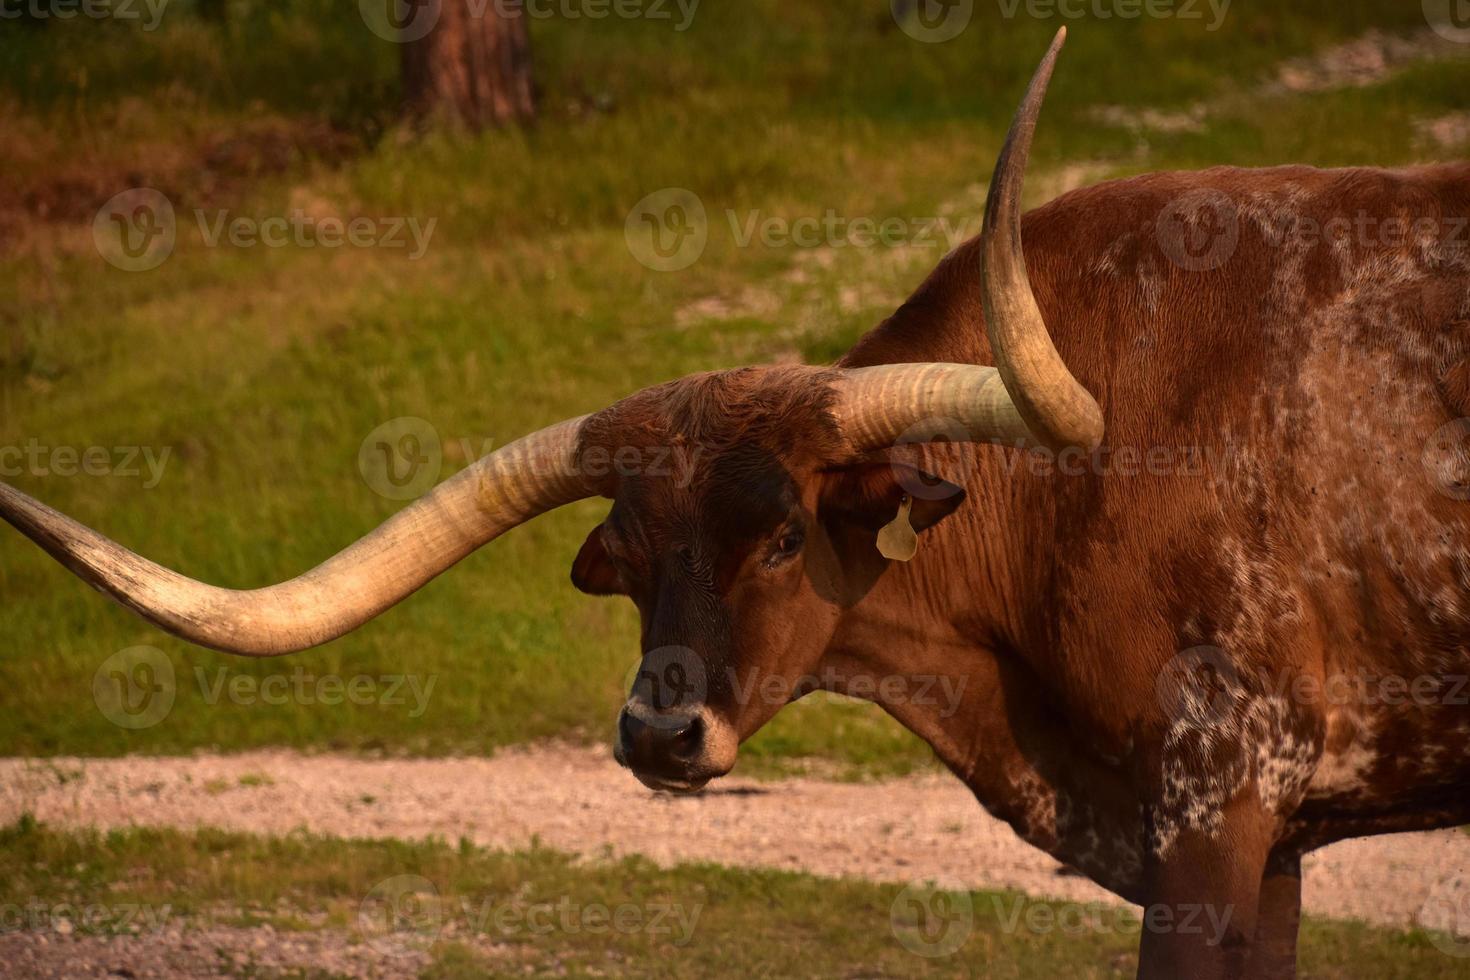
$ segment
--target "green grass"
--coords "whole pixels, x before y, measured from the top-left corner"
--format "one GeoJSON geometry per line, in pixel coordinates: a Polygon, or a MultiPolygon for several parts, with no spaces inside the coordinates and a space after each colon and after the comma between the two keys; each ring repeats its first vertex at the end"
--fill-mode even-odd
{"type": "MultiPolygon", "coordinates": [[[[271,925],[280,930],[328,929],[398,948],[429,948],[433,957],[428,977],[451,978],[565,970],[567,975],[738,976],[983,976],[1010,980],[1131,977],[1136,966],[1137,921],[1114,911],[1041,902],[1006,893],[935,893],[922,883],[913,888],[699,864],[661,869],[642,859],[583,862],[544,848],[518,853],[489,851],[466,843],[355,841],[296,835],[286,838],[137,829],[107,833],[65,834],[25,819],[0,831],[0,906],[141,906],[170,924],[271,925]],[[406,893],[411,887],[423,900],[395,933],[373,927],[385,905],[369,903],[368,929],[358,927],[363,902],[406,893]],[[920,935],[911,896],[950,910],[920,935]],[[628,929],[602,928],[597,910],[631,906],[628,929]],[[492,959],[475,947],[476,936],[502,943],[492,959]],[[954,951],[938,956],[917,955],[911,947],[942,953],[946,940],[954,951]],[[523,917],[537,905],[551,907],[538,918],[523,917]]],[[[1302,932],[1302,976],[1308,980],[1430,980],[1464,976],[1464,961],[1442,953],[1423,932],[1396,933],[1355,924],[1307,921],[1302,932]]],[[[97,933],[116,928],[112,917],[97,917],[97,933]]]]}
{"type": "MultiPolygon", "coordinates": [[[[357,449],[375,426],[401,415],[429,419],[448,446],[443,476],[467,462],[459,440],[498,443],[657,381],[697,370],[794,355],[828,360],[892,309],[944,250],[739,247],[724,215],[809,216],[976,216],[1002,129],[1055,23],[1004,19],[983,3],[970,30],[945,45],[916,44],[886,22],[883,5],[824,0],[703,5],[686,33],[648,22],[541,20],[532,26],[545,117],[531,132],[406,137],[394,127],[396,52],[363,29],[354,4],[298,1],[236,4],[229,27],[206,25],[182,2],[151,35],[81,19],[10,34],[0,52],[0,99],[10,118],[0,164],[10,176],[10,254],[0,266],[0,445],[170,447],[162,480],[24,474],[7,480],[161,563],[222,586],[250,587],[290,577],[329,556],[396,510],[357,476],[357,449]],[[384,249],[205,248],[191,209],[271,216],[296,209],[438,221],[423,259],[384,249]],[[51,197],[83,214],[132,181],[166,189],[181,219],[177,252],[151,273],[120,272],[96,256],[84,223],[40,220],[16,200],[51,197]],[[666,185],[694,189],[713,220],[708,250],[679,274],[652,272],[631,257],[623,220],[639,198],[666,185]],[[209,164],[225,137],[276,127],[294,147],[279,166],[209,164]],[[352,146],[345,158],[322,152],[313,126],[327,126],[352,146]],[[721,318],[696,315],[712,297],[731,307],[721,318]]],[[[283,662],[240,661],[172,641],[92,593],[15,534],[0,531],[0,754],[104,754],[279,745],[419,753],[476,752],[537,738],[605,739],[636,655],[636,620],[626,603],[582,597],[566,582],[572,557],[606,505],[588,501],[540,519],[500,540],[357,634],[283,662]],[[422,714],[398,704],[238,703],[206,696],[219,670],[260,680],[299,669],[314,677],[413,676],[436,685],[422,714]],[[92,703],[93,675],[112,653],[141,643],[163,650],[178,681],[172,711],[155,726],[133,731],[113,725],[92,703]]],[[[1463,108],[1470,72],[1464,61],[1421,66],[1376,87],[1293,98],[1251,95],[1274,62],[1366,31],[1423,28],[1417,4],[1315,2],[1234,6],[1220,32],[1179,20],[1075,22],[1037,145],[1033,199],[1067,162],[1097,163],[1100,175],[1218,163],[1398,163],[1432,156],[1411,139],[1413,119],[1463,108]],[[1230,106],[1201,133],[1134,135],[1094,120],[1098,103],[1171,108],[1220,99],[1230,106]]],[[[866,705],[790,708],[747,747],[745,765],[768,771],[793,756],[820,755],[868,773],[929,765],[929,750],[866,705]]]]}

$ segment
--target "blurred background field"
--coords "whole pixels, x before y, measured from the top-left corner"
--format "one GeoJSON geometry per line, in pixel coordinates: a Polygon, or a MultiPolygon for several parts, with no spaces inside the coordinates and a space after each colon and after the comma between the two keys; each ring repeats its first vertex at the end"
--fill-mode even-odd
{"type": "MultiPolygon", "coordinates": [[[[901,301],[945,252],[944,240],[868,248],[739,243],[729,217],[944,217],[975,232],[1000,134],[1058,19],[1006,18],[997,4],[978,4],[970,28],[946,44],[918,43],[898,28],[882,0],[707,0],[683,32],[668,21],[550,18],[531,24],[541,118],[529,130],[417,133],[400,124],[397,51],[365,29],[356,3],[231,1],[223,21],[176,0],[153,31],[85,17],[38,26],[6,22],[0,61],[0,445],[169,447],[163,478],[12,475],[6,480],[162,564],[216,584],[250,588],[298,574],[348,544],[401,506],[373,492],[357,471],[358,449],[371,431],[397,416],[427,419],[445,442],[444,477],[480,449],[691,370],[784,359],[830,360],[901,301]],[[422,258],[389,248],[207,247],[194,213],[266,216],[305,214],[435,221],[422,258]],[[178,212],[178,247],[157,270],[129,273],[102,261],[89,225],[100,204],[133,185],[161,190],[178,212]],[[709,213],[709,244],[699,261],[677,274],[650,270],[630,251],[623,224],[637,201],[668,186],[693,190],[709,213]]],[[[582,597],[567,582],[572,557],[606,505],[593,500],[544,517],[498,541],[358,633],[285,662],[243,662],[176,642],[94,595],[8,528],[0,534],[0,754],[94,754],[281,746],[414,754],[479,753],[534,739],[607,740],[637,651],[636,620],[628,603],[582,597]],[[257,677],[299,669],[313,675],[416,675],[438,679],[422,714],[396,705],[238,704],[205,696],[220,671],[257,677]],[[115,727],[92,704],[92,676],[112,653],[142,643],[162,649],[177,671],[177,697],[168,718],[142,731],[115,727]]],[[[1470,62],[1428,30],[1419,3],[1316,0],[1289,4],[1235,3],[1214,32],[1205,19],[1076,19],[1043,120],[1028,193],[1037,203],[1073,186],[1146,170],[1230,164],[1399,164],[1464,156],[1470,62]]],[[[869,706],[825,700],[787,710],[745,749],[741,772],[772,772],[816,756],[854,775],[930,766],[928,749],[869,706]]]]}

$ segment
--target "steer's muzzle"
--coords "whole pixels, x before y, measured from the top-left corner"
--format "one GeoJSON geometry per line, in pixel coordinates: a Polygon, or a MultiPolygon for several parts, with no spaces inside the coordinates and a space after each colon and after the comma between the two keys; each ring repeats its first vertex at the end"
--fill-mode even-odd
{"type": "Polygon", "coordinates": [[[640,781],[651,788],[671,792],[696,792],[711,779],[727,772],[734,759],[725,762],[717,757],[725,753],[712,751],[712,742],[721,742],[719,738],[711,739],[711,727],[717,727],[704,707],[692,710],[684,708],[660,712],[636,698],[627,703],[620,714],[615,755],[618,761],[629,768],[640,781]]]}

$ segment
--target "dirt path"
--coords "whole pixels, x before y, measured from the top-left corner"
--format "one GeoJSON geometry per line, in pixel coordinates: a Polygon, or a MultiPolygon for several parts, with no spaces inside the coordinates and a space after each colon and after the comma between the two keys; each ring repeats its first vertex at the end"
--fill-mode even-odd
{"type": "MultiPolygon", "coordinates": [[[[24,811],[55,825],[107,828],[139,824],[187,828],[206,826],[277,835],[301,828],[324,834],[378,838],[467,837],[485,846],[523,848],[536,836],[547,846],[589,856],[642,854],[662,864],[699,860],[892,881],[933,881],[946,886],[1017,889],[1034,895],[1079,901],[1119,902],[1084,879],[1060,874],[1058,865],[988,816],[959,782],[948,776],[927,775],[873,784],[835,783],[803,778],[767,783],[729,777],[697,797],[668,797],[647,791],[600,750],[552,745],[506,751],[490,759],[380,761],[278,752],[172,758],[0,760],[0,821],[12,821],[24,811]]],[[[1470,834],[1448,831],[1341,842],[1308,858],[1304,901],[1309,914],[1400,926],[1419,924],[1426,901],[1470,878],[1470,834]]]]}

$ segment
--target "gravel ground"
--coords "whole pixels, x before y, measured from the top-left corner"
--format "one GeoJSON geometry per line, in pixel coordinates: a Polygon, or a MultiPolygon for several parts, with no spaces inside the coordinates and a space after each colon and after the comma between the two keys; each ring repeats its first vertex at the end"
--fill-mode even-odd
{"type": "MultiPolygon", "coordinates": [[[[525,848],[531,841],[587,856],[642,854],[662,864],[693,860],[957,887],[1008,888],[1068,901],[1123,903],[1061,867],[990,817],[957,780],[935,774],[860,785],[803,778],[768,783],[729,777],[694,798],[654,794],[615,765],[604,749],[544,745],[501,752],[495,758],[378,761],[343,756],[264,752],[224,756],[102,759],[0,759],[0,823],[28,812],[50,824],[72,827],[205,826],[276,835],[300,829],[322,834],[374,838],[466,837],[494,848],[525,848]]],[[[47,978],[203,978],[310,974],[397,980],[416,976],[430,961],[424,949],[406,948],[390,956],[342,930],[278,933],[270,927],[168,926],[158,933],[112,936],[76,935],[62,925],[0,932],[0,976],[47,978]]],[[[1304,899],[1309,914],[1396,926],[1445,926],[1443,910],[1470,910],[1470,836],[1456,831],[1347,840],[1308,859],[1304,899]]],[[[479,934],[454,937],[510,972],[546,966],[520,962],[518,952],[479,934]]]]}
{"type": "Polygon", "coordinates": [[[185,930],[176,929],[144,936],[59,936],[29,931],[0,934],[0,976],[41,980],[107,978],[141,980],[199,978],[203,980],[269,976],[296,971],[320,971],[326,974],[387,980],[414,980],[429,962],[428,954],[417,952],[389,958],[338,933],[279,933],[267,926],[252,929],[216,927],[185,930]]]}
{"type": "MultiPolygon", "coordinates": [[[[467,837],[479,844],[508,849],[528,847],[534,835],[546,846],[588,856],[642,854],[661,864],[698,860],[891,881],[932,881],[945,886],[1016,889],[1033,895],[1085,902],[1120,902],[1084,879],[1062,873],[1057,862],[1026,844],[985,812],[962,785],[950,776],[926,775],[860,785],[802,778],[771,782],[726,777],[696,797],[675,797],[649,792],[612,761],[605,749],[544,745],[501,752],[493,758],[382,761],[340,756],[266,752],[221,756],[101,759],[0,760],[0,821],[10,822],[26,811],[47,823],[71,827],[208,826],[264,834],[282,834],[298,829],[330,835],[375,838],[467,837]]],[[[1308,858],[1304,900],[1308,914],[1398,926],[1424,923],[1424,906],[1441,906],[1446,888],[1459,889],[1470,876],[1470,834],[1443,831],[1366,838],[1339,843],[1308,858]]]]}

